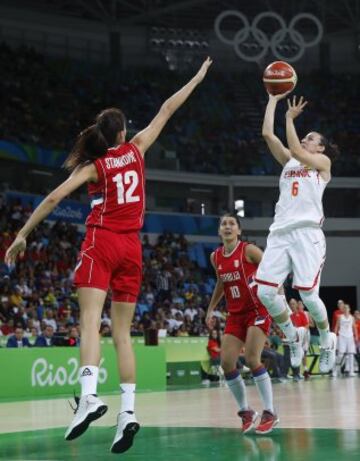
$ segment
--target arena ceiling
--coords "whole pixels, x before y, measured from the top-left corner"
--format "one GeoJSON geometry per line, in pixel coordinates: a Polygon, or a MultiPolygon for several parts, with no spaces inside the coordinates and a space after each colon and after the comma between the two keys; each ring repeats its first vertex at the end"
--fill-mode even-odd
{"type": "Polygon", "coordinates": [[[108,25],[144,25],[166,27],[208,29],[213,27],[215,17],[222,11],[229,9],[236,9],[241,11],[250,18],[262,11],[274,11],[281,14],[285,19],[291,17],[300,12],[309,12],[315,14],[322,21],[326,33],[335,33],[347,29],[352,29],[359,33],[360,15],[360,0],[258,0],[254,1],[242,0],[114,0],[2,0],[2,5],[12,7],[29,9],[50,14],[76,17],[104,23],[108,25]]]}

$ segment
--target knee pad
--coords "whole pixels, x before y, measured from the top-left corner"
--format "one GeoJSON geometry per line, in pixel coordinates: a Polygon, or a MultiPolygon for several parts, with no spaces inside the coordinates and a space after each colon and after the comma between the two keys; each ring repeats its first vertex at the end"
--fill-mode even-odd
{"type": "Polygon", "coordinates": [[[323,302],[320,298],[318,294],[317,290],[313,290],[307,291],[299,290],[300,296],[304,304],[308,309],[315,322],[322,322],[328,320],[327,311],[325,306],[323,302]]]}
{"type": "Polygon", "coordinates": [[[263,303],[272,317],[276,317],[283,313],[286,308],[286,302],[284,302],[284,296],[278,294],[278,288],[267,285],[259,284],[258,287],[257,295],[262,303],[263,303]]]}

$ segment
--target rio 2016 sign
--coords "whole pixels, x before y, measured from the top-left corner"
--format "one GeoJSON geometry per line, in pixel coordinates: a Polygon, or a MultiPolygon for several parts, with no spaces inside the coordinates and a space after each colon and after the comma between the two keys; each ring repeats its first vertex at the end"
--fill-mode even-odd
{"type": "MultiPolygon", "coordinates": [[[[49,363],[47,359],[40,357],[33,362],[31,373],[31,383],[33,387],[38,386],[42,387],[49,386],[54,386],[77,385],[79,376],[79,366],[78,359],[74,357],[67,360],[66,365],[68,366],[60,366],[56,368],[52,363],[49,363]]],[[[100,362],[98,380],[99,384],[105,384],[108,378],[108,371],[103,367],[104,359],[102,358],[100,362]]]]}

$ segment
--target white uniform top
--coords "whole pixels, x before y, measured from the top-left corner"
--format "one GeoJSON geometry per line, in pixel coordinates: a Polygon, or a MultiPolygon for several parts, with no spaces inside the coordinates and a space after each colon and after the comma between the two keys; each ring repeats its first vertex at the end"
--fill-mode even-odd
{"type": "Polygon", "coordinates": [[[338,331],[339,336],[348,337],[353,337],[353,326],[354,320],[353,316],[345,317],[344,315],[340,315],[339,318],[339,333],[338,331]]]}
{"type": "Polygon", "coordinates": [[[279,199],[276,205],[274,221],[270,228],[270,232],[287,230],[308,227],[321,227],[324,219],[323,212],[322,199],[323,193],[328,182],[323,179],[318,170],[312,169],[303,165],[292,157],[285,165],[281,174],[279,183],[280,193],[279,199]]]}

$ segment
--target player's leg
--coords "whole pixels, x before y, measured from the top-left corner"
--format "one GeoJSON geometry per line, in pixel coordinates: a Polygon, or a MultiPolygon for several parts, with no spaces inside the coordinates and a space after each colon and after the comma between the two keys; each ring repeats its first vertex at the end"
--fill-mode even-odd
{"type": "Polygon", "coordinates": [[[81,435],[88,427],[91,422],[99,418],[107,411],[107,407],[97,396],[97,385],[100,357],[100,340],[99,333],[101,314],[106,296],[106,291],[94,288],[86,287],[78,288],[78,295],[80,310],[80,327],[81,331],[80,354],[80,373],[81,395],[80,399],[76,401],[77,405],[75,416],[65,435],[65,440],[71,440],[81,435]]]}
{"type": "Polygon", "coordinates": [[[221,347],[221,365],[224,371],[226,383],[236,402],[238,407],[238,414],[242,421],[242,432],[246,433],[252,430],[255,424],[258,414],[251,409],[248,404],[246,388],[244,381],[237,367],[237,363],[240,353],[240,352],[244,345],[244,341],[237,337],[239,331],[234,331],[234,335],[228,332],[237,329],[237,319],[235,316],[235,321],[231,314],[227,321],[225,332],[222,338],[221,347]]]}
{"type": "Polygon", "coordinates": [[[288,249],[289,245],[286,236],[279,236],[270,234],[267,241],[267,246],[263,255],[262,260],[259,265],[255,279],[258,284],[258,289],[257,294],[262,303],[274,320],[279,326],[283,332],[287,340],[292,342],[296,340],[297,336],[297,332],[290,319],[290,310],[287,304],[284,294],[279,294],[279,288],[287,276],[291,271],[291,260],[289,256],[288,249]]]}
{"type": "MultiPolygon", "coordinates": [[[[256,430],[257,433],[264,434],[271,432],[275,425],[278,423],[278,419],[275,413],[273,403],[273,395],[271,379],[266,369],[261,362],[261,354],[263,350],[267,336],[263,329],[258,326],[249,326],[247,332],[245,347],[245,359],[247,364],[251,370],[258,391],[263,404],[263,411],[261,420],[256,430]]],[[[270,319],[261,319],[264,323],[260,326],[267,330],[270,323],[270,319]]]]}
{"type": "Polygon", "coordinates": [[[355,377],[356,375],[355,371],[354,370],[354,359],[356,352],[355,341],[353,336],[348,338],[348,347],[349,367],[349,376],[351,377],[355,377]]]}
{"type": "Polygon", "coordinates": [[[118,419],[117,431],[110,451],[117,453],[121,453],[127,451],[132,445],[134,436],[138,431],[140,427],[134,413],[136,380],[135,358],[130,335],[130,330],[135,310],[135,302],[113,302],[111,306],[112,330],[112,334],[117,355],[118,366],[120,378],[121,404],[118,419]]]}
{"type": "Polygon", "coordinates": [[[141,244],[137,233],[122,235],[118,242],[119,254],[123,257],[117,269],[113,272],[110,284],[113,294],[111,309],[112,325],[112,333],[117,356],[120,380],[121,403],[117,421],[117,430],[111,448],[112,453],[121,453],[126,451],[133,445],[133,439],[140,427],[134,411],[136,382],[135,359],[130,334],[131,324],[133,319],[137,297],[140,290],[142,275],[142,263],[141,244]]]}
{"type": "Polygon", "coordinates": [[[319,368],[321,372],[327,373],[335,367],[336,351],[336,335],[330,331],[329,323],[326,308],[319,296],[319,290],[321,274],[325,259],[326,253],[326,244],[323,232],[319,229],[306,228],[293,231],[294,243],[290,251],[292,261],[294,278],[293,279],[293,287],[298,290],[301,298],[303,302],[307,307],[318,328],[320,339],[320,353],[319,368]]]}

